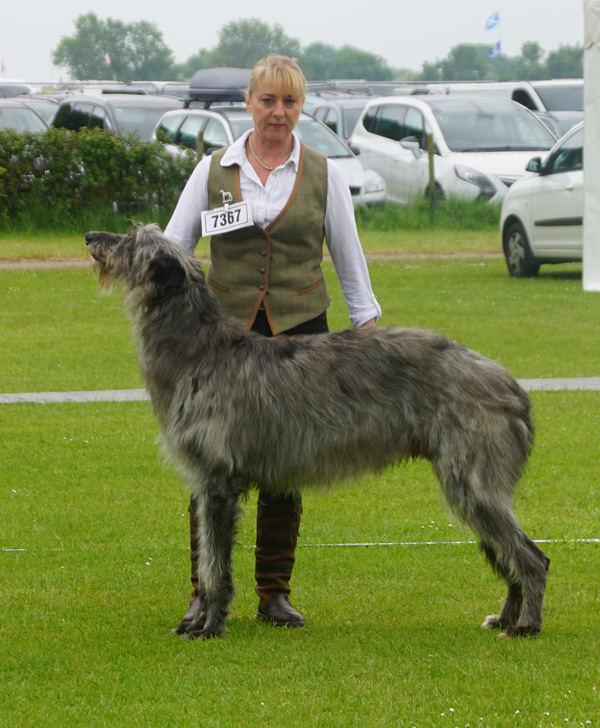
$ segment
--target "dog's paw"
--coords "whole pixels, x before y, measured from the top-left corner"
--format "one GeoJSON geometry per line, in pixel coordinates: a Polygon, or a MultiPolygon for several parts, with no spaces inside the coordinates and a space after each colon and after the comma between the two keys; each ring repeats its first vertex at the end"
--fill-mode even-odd
{"type": "Polygon", "coordinates": [[[509,627],[499,636],[508,639],[516,637],[525,637],[534,638],[541,632],[541,625],[531,625],[517,624],[517,625],[509,627]]]}
{"type": "Polygon", "coordinates": [[[483,629],[499,629],[505,627],[505,626],[500,618],[500,615],[488,615],[485,619],[481,625],[483,629]]]}
{"type": "Polygon", "coordinates": [[[204,628],[205,618],[203,615],[197,615],[196,619],[190,620],[187,616],[174,628],[169,632],[173,635],[184,635],[189,632],[192,627],[196,631],[200,631],[204,628]]]}
{"type": "Polygon", "coordinates": [[[200,619],[196,619],[186,625],[184,629],[180,634],[186,639],[196,639],[200,638],[205,639],[220,638],[224,636],[225,632],[225,623],[220,621],[208,620],[208,622],[204,616],[200,619]]]}
{"type": "Polygon", "coordinates": [[[224,637],[225,633],[225,628],[213,629],[206,629],[208,628],[198,629],[188,628],[184,635],[183,633],[181,638],[188,640],[202,639],[205,640],[224,637]]]}

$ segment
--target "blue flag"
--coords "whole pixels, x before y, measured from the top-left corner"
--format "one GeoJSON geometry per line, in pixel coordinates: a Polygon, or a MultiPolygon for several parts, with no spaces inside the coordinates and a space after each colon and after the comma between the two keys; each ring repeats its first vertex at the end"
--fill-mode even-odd
{"type": "Polygon", "coordinates": [[[501,44],[500,40],[498,40],[489,52],[488,55],[489,58],[493,58],[501,54],[501,44]]]}
{"type": "Polygon", "coordinates": [[[499,18],[499,12],[497,11],[490,15],[486,21],[486,29],[489,30],[493,29],[496,25],[498,25],[500,21],[499,18]]]}

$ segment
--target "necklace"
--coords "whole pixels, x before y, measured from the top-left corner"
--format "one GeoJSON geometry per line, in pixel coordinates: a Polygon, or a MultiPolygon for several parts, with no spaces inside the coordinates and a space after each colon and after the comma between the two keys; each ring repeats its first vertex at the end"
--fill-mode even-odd
{"type": "Polygon", "coordinates": [[[248,138],[250,149],[252,154],[261,167],[262,167],[266,170],[271,171],[282,165],[287,162],[290,157],[293,150],[293,140],[289,151],[286,157],[282,161],[277,164],[273,166],[268,166],[262,162],[255,152],[252,142],[252,134],[250,134],[248,138]]]}

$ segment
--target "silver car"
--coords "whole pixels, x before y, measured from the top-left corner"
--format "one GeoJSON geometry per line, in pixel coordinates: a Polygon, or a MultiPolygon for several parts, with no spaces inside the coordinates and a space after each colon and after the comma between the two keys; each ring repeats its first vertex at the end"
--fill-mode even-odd
{"type": "Polygon", "coordinates": [[[45,121],[31,108],[16,98],[0,98],[0,129],[12,129],[18,132],[30,131],[35,132],[47,131],[48,127],[45,121]]]}

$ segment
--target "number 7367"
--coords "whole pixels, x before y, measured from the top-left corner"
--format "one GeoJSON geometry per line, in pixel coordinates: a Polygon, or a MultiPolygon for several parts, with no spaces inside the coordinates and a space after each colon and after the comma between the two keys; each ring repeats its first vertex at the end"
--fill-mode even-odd
{"type": "Polygon", "coordinates": [[[213,223],[214,227],[221,226],[230,225],[240,221],[241,212],[240,208],[236,208],[238,209],[225,211],[212,215],[213,223]]]}

